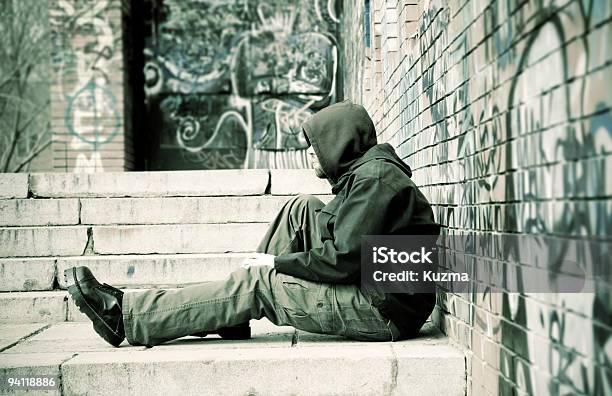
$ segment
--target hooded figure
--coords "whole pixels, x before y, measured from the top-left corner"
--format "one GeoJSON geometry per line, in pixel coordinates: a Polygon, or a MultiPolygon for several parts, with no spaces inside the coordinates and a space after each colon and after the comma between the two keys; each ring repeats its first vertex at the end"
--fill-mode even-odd
{"type": "Polygon", "coordinates": [[[227,339],[250,339],[250,320],[265,317],[278,326],[288,325],[304,331],[340,335],[357,340],[392,341],[415,335],[431,313],[435,302],[435,294],[387,294],[367,289],[365,293],[359,288],[361,272],[360,264],[361,236],[400,234],[432,235],[438,232],[430,206],[410,178],[412,172],[397,156],[390,144],[377,144],[374,124],[363,107],[344,101],[320,111],[303,123],[303,130],[319,162],[316,173],[329,179],[335,197],[326,205],[315,196],[299,195],[288,200],[270,224],[257,249],[258,255],[222,280],[204,282],[175,290],[153,289],[137,293],[127,292],[98,281],[88,267],[82,266],[66,269],[64,273],[70,294],[81,311],[90,318],[97,333],[113,346],[119,346],[125,338],[132,345],[155,345],[187,335],[205,336],[214,332],[227,339]]]}
{"type": "MultiPolygon", "coordinates": [[[[361,272],[361,235],[437,235],[439,230],[428,202],[411,179],[411,169],[399,158],[390,143],[377,144],[376,132],[372,120],[363,107],[346,100],[323,109],[310,117],[302,126],[307,140],[314,150],[322,169],[331,185],[335,198],[322,208],[317,219],[322,246],[303,252],[281,254],[275,258],[276,271],[316,282],[359,284],[361,272]]],[[[399,294],[395,293],[382,296],[370,296],[373,304],[407,336],[414,335],[428,318],[435,304],[435,294],[399,294]]]]}

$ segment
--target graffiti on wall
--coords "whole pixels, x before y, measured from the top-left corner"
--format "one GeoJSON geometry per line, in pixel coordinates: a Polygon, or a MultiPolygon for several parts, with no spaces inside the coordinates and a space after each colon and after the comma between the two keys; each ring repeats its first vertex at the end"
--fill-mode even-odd
{"type": "Polygon", "coordinates": [[[306,143],[300,132],[300,125],[312,112],[335,102],[338,72],[336,33],[338,19],[335,0],[291,1],[196,1],[158,0],[151,3],[153,12],[145,49],[145,91],[149,112],[152,116],[159,151],[153,161],[155,169],[270,168],[298,168],[307,166],[305,153],[306,143]]]}
{"type": "MultiPolygon", "coordinates": [[[[608,145],[612,136],[612,118],[609,111],[611,104],[601,92],[611,70],[601,69],[597,57],[609,51],[604,44],[604,35],[584,35],[576,38],[573,46],[564,46],[568,36],[577,32],[588,32],[593,28],[594,15],[605,12],[603,2],[592,1],[576,2],[561,10],[542,2],[534,9],[535,28],[527,33],[525,23],[516,27],[516,35],[526,34],[525,46],[516,51],[516,70],[523,71],[511,80],[507,107],[517,109],[513,115],[506,113],[505,122],[509,136],[520,136],[556,126],[558,132],[550,143],[558,159],[567,161],[595,157],[604,153],[602,145],[608,145]],[[593,121],[601,123],[603,128],[594,128],[593,121]],[[576,77],[574,84],[567,82],[576,77]],[[545,79],[537,77],[547,75],[545,79]]],[[[534,328],[550,340],[551,345],[544,351],[529,351],[534,365],[546,368],[558,382],[549,382],[544,389],[535,380],[530,385],[533,389],[559,395],[574,391],[586,394],[606,394],[612,390],[612,379],[605,367],[612,367],[609,351],[612,344],[612,333],[603,326],[612,327],[612,307],[610,303],[610,292],[599,286],[594,294],[552,296],[558,309],[526,305],[524,299],[516,299],[516,307],[512,307],[512,299],[505,295],[502,306],[504,316],[512,321],[512,312],[523,311],[525,328],[534,328]],[[576,309],[588,308],[590,323],[574,314],[567,313],[576,309]],[[583,334],[577,330],[591,328],[583,334]],[[585,338],[576,342],[577,334],[585,338]]],[[[599,238],[606,235],[606,211],[603,205],[594,205],[587,209],[566,200],[560,210],[555,210],[549,221],[537,206],[534,212],[522,217],[527,226],[525,232],[552,233],[599,238]]],[[[578,173],[568,168],[555,181],[563,192],[577,191],[596,198],[605,182],[605,168],[585,164],[589,169],[578,173]],[[590,189],[591,180],[599,187],[590,189]]],[[[592,261],[588,248],[570,252],[565,244],[560,250],[554,246],[548,247],[549,257],[557,257],[548,264],[551,277],[560,272],[563,257],[574,257],[581,262],[592,261]]],[[[530,192],[536,197],[537,186],[530,177],[530,192]]],[[[527,20],[522,8],[515,17],[521,20],[527,20]]],[[[521,340],[525,349],[532,347],[526,337],[521,340]]],[[[539,153],[546,161],[547,154],[539,153]]],[[[508,151],[506,155],[520,155],[508,151]]],[[[510,191],[511,196],[516,196],[516,191],[510,191]]]]}
{"type": "MultiPolygon", "coordinates": [[[[110,13],[121,14],[120,3],[114,0],[59,0],[53,2],[49,12],[53,36],[53,66],[57,79],[55,97],[61,98],[61,105],[55,105],[63,118],[63,128],[57,128],[69,136],[67,151],[78,152],[73,170],[75,172],[96,172],[103,171],[101,148],[111,142],[121,132],[123,116],[116,93],[111,87],[113,77],[110,72],[120,70],[120,52],[121,28],[111,22],[110,13]]],[[[115,81],[115,85],[120,86],[121,81],[115,81]]]]}
{"type": "MultiPolygon", "coordinates": [[[[415,51],[408,55],[410,65],[416,57],[420,63],[420,73],[406,73],[402,86],[415,88],[404,92],[405,120],[416,120],[409,130],[425,134],[434,146],[420,153],[424,139],[413,139],[399,148],[415,168],[440,164],[422,173],[422,184],[442,200],[442,205],[436,205],[438,220],[450,230],[539,234],[576,238],[603,238],[609,236],[609,208],[605,199],[606,168],[597,158],[610,152],[612,145],[612,101],[605,87],[611,76],[610,47],[606,44],[610,23],[603,24],[602,17],[610,14],[607,2],[592,1],[569,2],[559,9],[557,4],[541,1],[518,4],[514,2],[491,2],[478,13],[470,14],[475,8],[467,7],[454,17],[456,11],[443,0],[428,2],[423,12],[415,51]],[[478,18],[470,29],[449,28],[449,24],[461,24],[478,18]],[[436,185],[460,180],[460,184],[436,185]],[[462,203],[447,207],[444,202],[462,203]],[[459,32],[457,37],[448,37],[452,32],[459,32]],[[582,203],[575,198],[590,198],[582,203]],[[489,38],[474,50],[483,38],[489,38]]],[[[612,310],[608,285],[591,294],[559,294],[527,295],[492,293],[480,289],[467,297],[449,294],[444,297],[447,309],[454,315],[460,311],[461,301],[469,304],[471,310],[465,319],[472,330],[469,345],[481,348],[475,355],[499,374],[497,389],[492,389],[479,374],[472,377],[473,393],[510,394],[513,386],[528,394],[610,394],[612,386],[610,352],[612,345],[612,310]]],[[[586,248],[572,251],[564,244],[545,247],[549,261],[544,264],[553,283],[565,258],[591,263],[593,253],[586,248]]],[[[519,245],[506,247],[505,255],[514,261],[521,257],[519,245]]],[[[496,262],[493,256],[490,261],[479,259],[478,266],[496,262]]]]}

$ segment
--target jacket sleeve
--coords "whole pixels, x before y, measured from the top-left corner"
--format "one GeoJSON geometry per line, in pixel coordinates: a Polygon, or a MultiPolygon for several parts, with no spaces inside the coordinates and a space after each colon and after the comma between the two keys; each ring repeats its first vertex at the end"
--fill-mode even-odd
{"type": "Polygon", "coordinates": [[[334,227],[334,239],[325,240],[322,247],[315,248],[308,251],[283,254],[275,257],[275,269],[279,272],[307,280],[330,283],[354,283],[359,279],[361,260],[361,235],[368,235],[385,234],[388,230],[388,223],[394,213],[388,213],[392,201],[396,195],[395,191],[377,178],[364,178],[359,180],[355,180],[347,196],[341,204],[338,211],[334,227]]]}

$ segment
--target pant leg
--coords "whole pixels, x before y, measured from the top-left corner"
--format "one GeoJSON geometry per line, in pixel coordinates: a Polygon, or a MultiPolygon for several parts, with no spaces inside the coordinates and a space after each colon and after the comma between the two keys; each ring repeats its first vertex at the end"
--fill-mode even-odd
{"type": "Polygon", "coordinates": [[[290,325],[300,330],[316,333],[343,336],[350,339],[366,341],[392,341],[399,338],[399,331],[391,326],[390,322],[382,316],[361,291],[357,285],[333,284],[314,282],[276,272],[277,282],[276,295],[278,306],[287,315],[285,325],[290,325]]]}
{"type": "MultiPolygon", "coordinates": [[[[306,251],[322,245],[316,217],[321,209],[325,204],[317,197],[310,195],[298,195],[290,200],[284,205],[270,225],[256,251],[277,255],[284,253],[306,251]]],[[[399,339],[400,332],[396,326],[388,320],[383,318],[378,311],[362,293],[360,289],[352,285],[329,285],[326,297],[329,301],[322,303],[329,307],[328,312],[333,322],[333,329],[327,328],[323,332],[332,334],[341,334],[350,338],[359,339],[387,339],[385,328],[391,333],[391,340],[399,339]],[[386,326],[382,328],[383,335],[381,336],[380,318],[386,321],[386,326]]],[[[314,287],[310,282],[300,279],[285,280],[286,284],[300,284],[301,288],[314,287]]],[[[305,329],[293,324],[294,327],[313,332],[312,330],[305,329]]],[[[282,274],[278,274],[285,278],[293,278],[282,274]]]]}
{"type": "Polygon", "coordinates": [[[279,275],[273,267],[265,266],[253,266],[235,270],[225,280],[203,283],[175,290],[158,289],[141,292],[132,292],[124,294],[122,308],[125,333],[129,343],[133,345],[156,345],[174,339],[199,332],[214,331],[220,328],[236,325],[250,320],[266,317],[273,323],[279,325],[289,325],[313,332],[323,332],[317,315],[308,311],[310,307],[316,307],[327,285],[313,283],[305,286],[279,275]]]}
{"type": "Polygon", "coordinates": [[[225,280],[203,283],[176,290],[154,290],[126,293],[123,300],[123,319],[127,341],[133,345],[155,345],[202,331],[214,331],[222,327],[232,326],[253,319],[267,318],[276,325],[289,325],[301,330],[316,333],[341,335],[352,339],[376,341],[388,341],[393,339],[388,323],[361,293],[357,286],[328,284],[308,281],[277,272],[274,268],[266,266],[254,266],[233,271],[225,280]]]}
{"type": "MultiPolygon", "coordinates": [[[[125,293],[123,301],[123,318],[127,341],[133,345],[155,345],[201,331],[214,331],[222,327],[231,326],[264,316],[277,325],[289,325],[308,332],[342,335],[351,339],[385,341],[394,339],[394,330],[386,319],[381,316],[355,285],[336,285],[313,282],[278,273],[271,267],[253,266],[247,269],[238,269],[223,281],[207,282],[176,290],[159,289],[136,293],[125,293]]],[[[316,223],[316,216],[324,204],[315,196],[301,195],[288,201],[271,224],[256,251],[278,255],[284,252],[306,251],[322,245],[316,223]]]]}
{"type": "Polygon", "coordinates": [[[269,226],[267,231],[256,250],[257,252],[278,255],[285,253],[305,251],[322,246],[318,229],[316,218],[319,212],[325,205],[321,200],[314,196],[302,194],[295,197],[287,201],[283,206],[269,226]]]}

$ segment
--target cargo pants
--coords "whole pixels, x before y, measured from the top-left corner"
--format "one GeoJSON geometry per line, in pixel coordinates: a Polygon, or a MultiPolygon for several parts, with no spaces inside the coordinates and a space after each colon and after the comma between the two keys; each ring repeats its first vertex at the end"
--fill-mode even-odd
{"type": "MultiPolygon", "coordinates": [[[[256,265],[235,270],[224,280],[201,283],[175,290],[155,289],[142,292],[125,292],[123,299],[123,321],[127,341],[132,345],[154,345],[199,332],[213,332],[223,327],[233,326],[253,319],[268,318],[272,323],[282,326],[288,325],[308,332],[343,336],[350,339],[368,341],[392,341],[399,338],[399,330],[389,320],[385,319],[362,293],[358,285],[332,284],[309,281],[278,272],[271,266],[256,265]]],[[[278,255],[289,252],[305,251],[322,245],[316,226],[316,217],[325,203],[312,195],[299,195],[286,202],[270,225],[256,252],[278,255]]]]}

